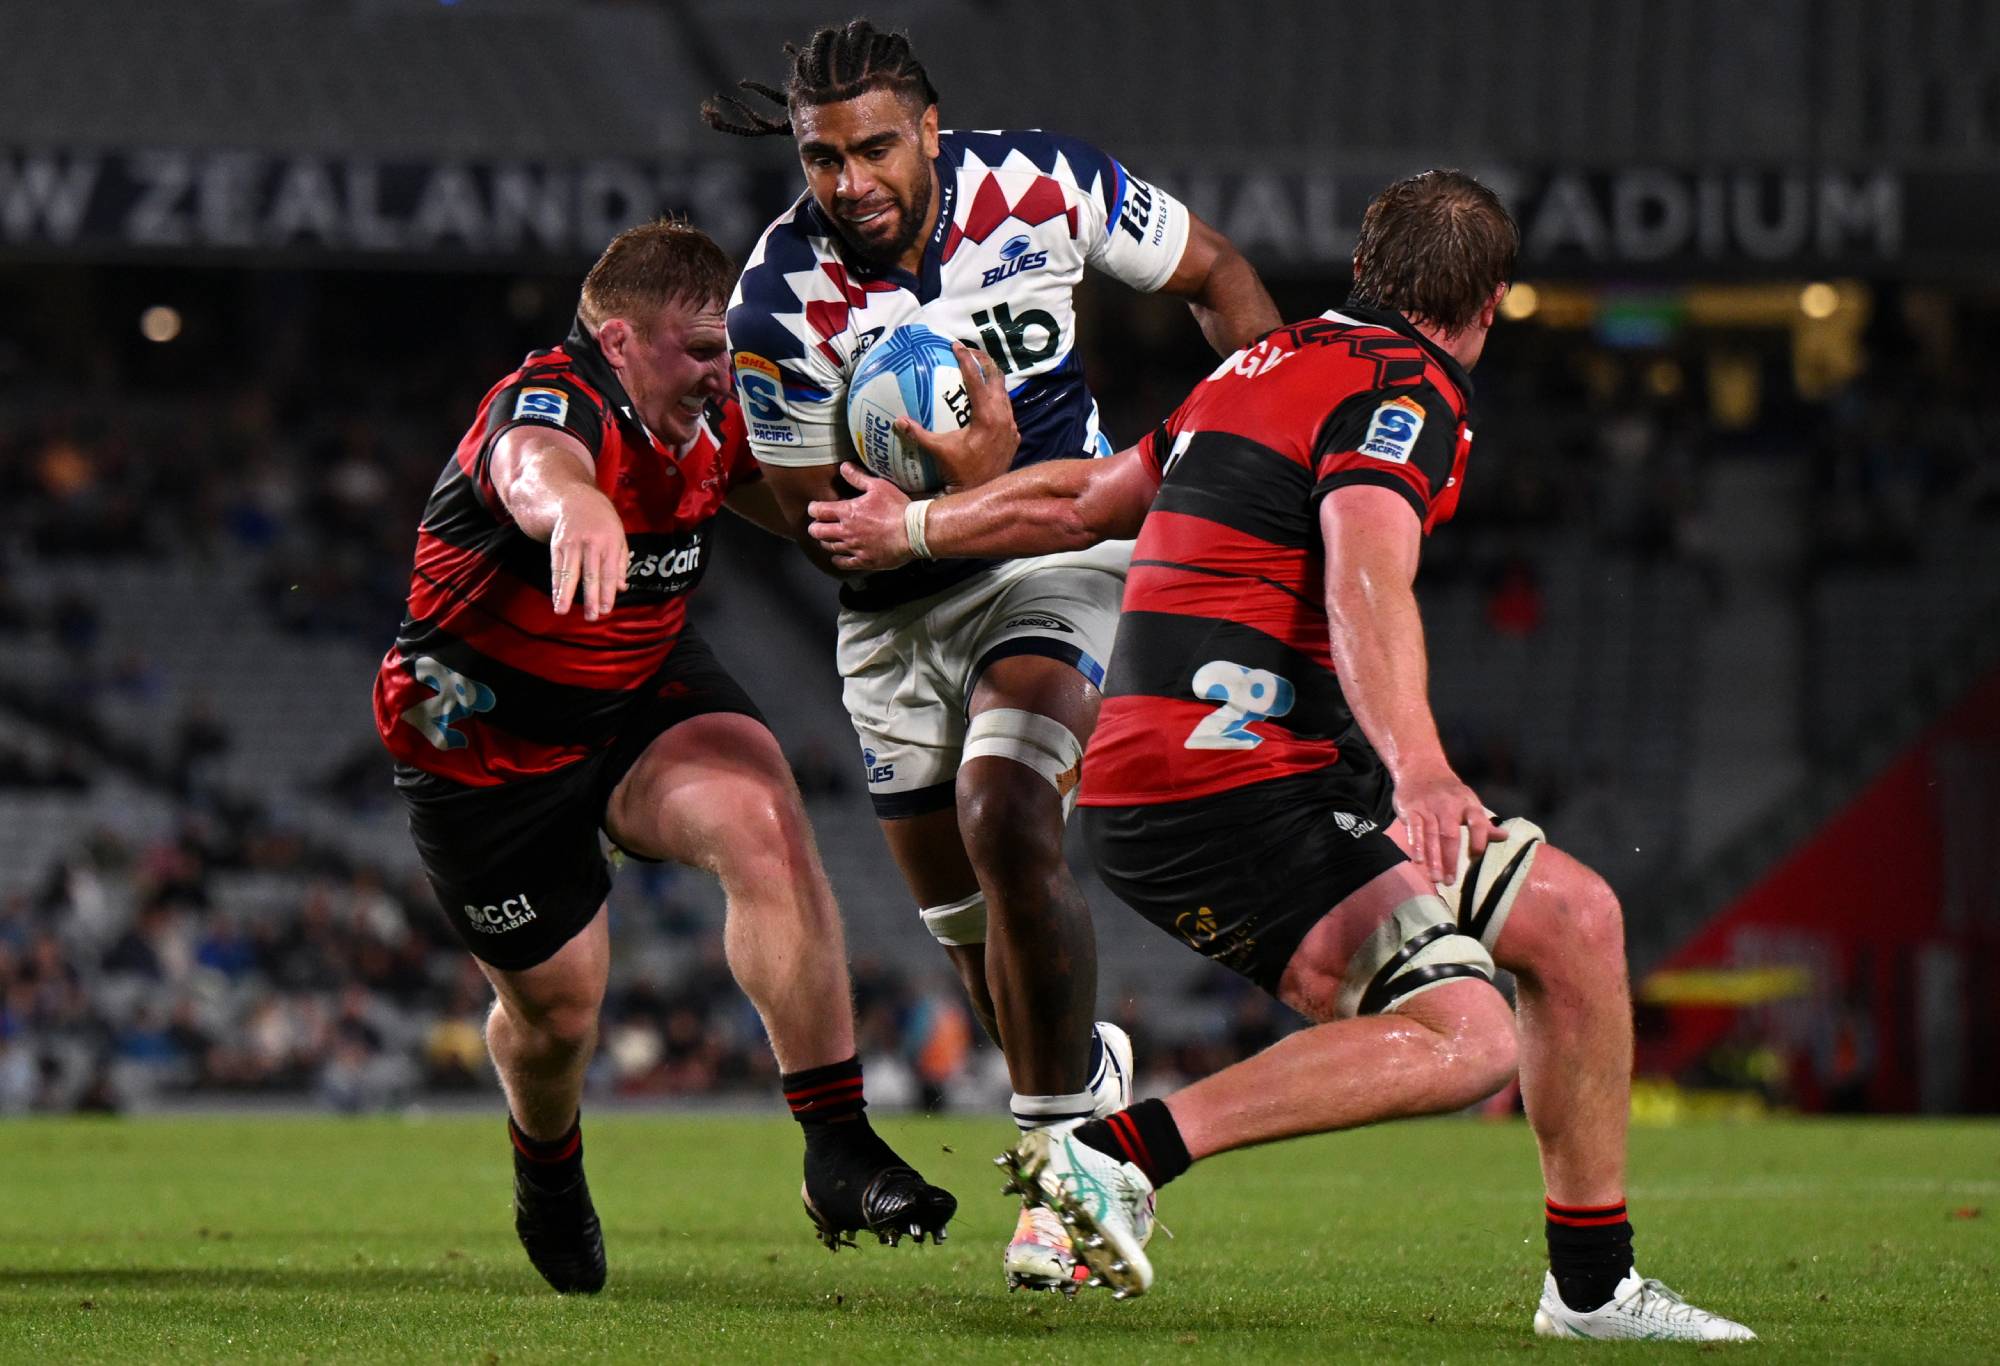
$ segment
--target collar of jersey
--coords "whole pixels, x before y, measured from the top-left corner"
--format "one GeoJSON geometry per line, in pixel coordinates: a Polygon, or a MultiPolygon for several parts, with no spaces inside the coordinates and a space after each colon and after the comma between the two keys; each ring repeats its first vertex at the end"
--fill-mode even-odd
{"type": "Polygon", "coordinates": [[[893,266],[884,267],[851,257],[839,232],[809,193],[806,199],[807,211],[851,275],[862,280],[884,280],[910,291],[924,304],[936,299],[941,291],[943,248],[954,220],[957,190],[959,149],[949,133],[940,136],[940,153],[932,162],[938,186],[937,217],[917,274],[893,266]]]}
{"type": "Polygon", "coordinates": [[[1470,403],[1473,393],[1472,382],[1466,370],[1451,355],[1425,336],[1401,313],[1391,309],[1351,303],[1341,305],[1338,311],[1350,317],[1390,329],[1415,341],[1436,361],[1458,388],[1466,403],[1470,403]]]}

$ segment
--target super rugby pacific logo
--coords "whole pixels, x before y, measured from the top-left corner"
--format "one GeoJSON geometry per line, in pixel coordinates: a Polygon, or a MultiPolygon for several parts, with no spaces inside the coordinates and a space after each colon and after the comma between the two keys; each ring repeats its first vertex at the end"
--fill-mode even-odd
{"type": "Polygon", "coordinates": [[[1031,251],[1032,241],[1027,235],[1018,235],[1005,242],[998,252],[1002,263],[982,273],[981,288],[991,286],[1021,273],[1038,269],[1046,265],[1048,258],[1048,251],[1031,251]]]}

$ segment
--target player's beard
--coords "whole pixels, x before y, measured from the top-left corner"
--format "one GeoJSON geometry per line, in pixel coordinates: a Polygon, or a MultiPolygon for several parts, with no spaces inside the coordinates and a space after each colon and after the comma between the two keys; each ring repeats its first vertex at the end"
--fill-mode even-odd
{"type": "Polygon", "coordinates": [[[897,265],[923,232],[932,204],[932,175],[926,174],[920,178],[908,204],[895,200],[900,224],[893,238],[880,242],[860,236],[852,226],[836,214],[831,216],[843,240],[856,255],[875,266],[888,267],[897,265]]]}

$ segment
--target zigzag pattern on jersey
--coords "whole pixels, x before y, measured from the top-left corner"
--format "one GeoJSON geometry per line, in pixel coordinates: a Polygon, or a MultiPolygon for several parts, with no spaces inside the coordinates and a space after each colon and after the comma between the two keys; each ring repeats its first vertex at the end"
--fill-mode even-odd
{"type": "MultiPolygon", "coordinates": [[[[737,346],[775,361],[795,359],[811,346],[837,367],[842,364],[842,356],[828,343],[846,328],[851,310],[864,306],[868,293],[892,292],[899,287],[889,280],[856,280],[833,255],[810,200],[803,198],[762,238],[740,280],[743,315],[769,324],[757,327],[754,335],[736,338],[737,346]]],[[[786,371],[788,397],[825,399],[824,390],[803,391],[793,371],[786,371]]]]}
{"type": "Polygon", "coordinates": [[[1066,219],[1071,239],[1079,233],[1078,210],[1068,203],[1061,185],[1050,175],[1038,175],[1016,201],[1009,202],[997,176],[988,172],[971,199],[964,222],[952,224],[942,250],[943,259],[949,262],[963,242],[983,243],[1003,224],[1012,219],[1032,228],[1060,216],[1066,219]]]}

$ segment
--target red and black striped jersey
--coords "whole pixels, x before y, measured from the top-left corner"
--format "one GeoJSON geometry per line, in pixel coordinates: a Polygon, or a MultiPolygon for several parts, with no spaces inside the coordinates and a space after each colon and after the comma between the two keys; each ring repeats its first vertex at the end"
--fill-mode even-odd
{"type": "Polygon", "coordinates": [[[1080,802],[1100,806],[1146,805],[1186,799],[1338,764],[1387,783],[1342,694],[1331,655],[1318,504],[1335,488],[1358,484],[1386,486],[1407,498],[1426,534],[1455,511],[1472,434],[1465,420],[1471,385],[1462,367],[1393,312],[1354,307],[1276,330],[1223,363],[1140,448],[1161,484],[1135,545],[1103,707],[1084,762],[1080,802]]]}
{"type": "Polygon", "coordinates": [[[398,761],[465,785],[485,786],[554,770],[604,747],[674,647],[685,624],[686,596],[704,574],[712,522],[732,487],[759,477],[735,399],[711,406],[691,439],[679,449],[664,445],[639,419],[615,372],[580,322],[560,347],[534,353],[490,391],[435,486],[421,520],[405,620],[375,679],[374,707],[379,734],[398,761]],[[490,461],[498,437],[524,422],[556,426],[578,438],[594,456],[596,483],[620,512],[628,543],[628,586],[611,611],[593,622],[577,606],[561,617],[552,611],[550,551],[517,527],[492,484],[490,461]]]}

